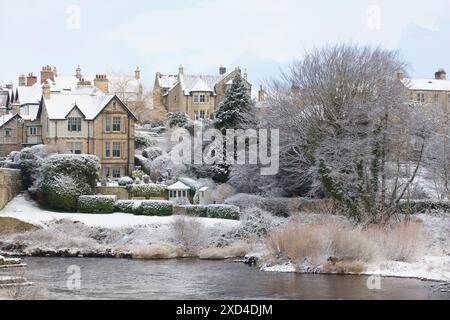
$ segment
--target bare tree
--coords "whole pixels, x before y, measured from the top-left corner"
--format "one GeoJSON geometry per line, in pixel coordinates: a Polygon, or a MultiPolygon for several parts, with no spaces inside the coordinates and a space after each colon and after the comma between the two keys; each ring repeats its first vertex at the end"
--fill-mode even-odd
{"type": "Polygon", "coordinates": [[[269,110],[263,120],[267,126],[280,129],[280,168],[279,181],[293,194],[323,195],[331,197],[345,205],[349,215],[358,221],[379,222],[393,215],[413,182],[422,161],[426,135],[417,109],[408,103],[408,93],[406,87],[397,79],[397,71],[407,69],[396,53],[379,48],[339,45],[327,47],[307,53],[303,60],[294,62],[289,70],[282,74],[281,79],[272,80],[269,86],[268,104],[269,110]],[[413,169],[405,173],[403,164],[414,162],[413,169]],[[395,168],[388,173],[388,168],[395,168]]]}

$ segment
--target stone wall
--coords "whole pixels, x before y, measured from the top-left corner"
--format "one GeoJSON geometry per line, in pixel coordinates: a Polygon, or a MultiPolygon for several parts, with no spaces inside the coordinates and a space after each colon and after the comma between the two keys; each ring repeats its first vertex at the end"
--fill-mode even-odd
{"type": "Polygon", "coordinates": [[[97,194],[108,195],[116,195],[118,200],[129,200],[130,198],[128,190],[124,187],[103,187],[100,186],[96,187],[96,192],[97,194]]]}
{"type": "Polygon", "coordinates": [[[11,200],[18,194],[22,191],[22,175],[20,170],[12,169],[0,168],[0,210],[11,200]]]}

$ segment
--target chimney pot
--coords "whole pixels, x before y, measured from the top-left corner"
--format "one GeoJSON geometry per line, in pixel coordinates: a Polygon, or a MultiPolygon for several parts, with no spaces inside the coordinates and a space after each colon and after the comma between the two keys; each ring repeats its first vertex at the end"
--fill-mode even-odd
{"type": "Polygon", "coordinates": [[[226,74],[226,68],[224,66],[220,66],[219,70],[219,74],[222,75],[226,74]]]}
{"type": "Polygon", "coordinates": [[[445,69],[442,68],[438,70],[435,74],[435,79],[438,80],[446,80],[446,73],[445,69]]]}

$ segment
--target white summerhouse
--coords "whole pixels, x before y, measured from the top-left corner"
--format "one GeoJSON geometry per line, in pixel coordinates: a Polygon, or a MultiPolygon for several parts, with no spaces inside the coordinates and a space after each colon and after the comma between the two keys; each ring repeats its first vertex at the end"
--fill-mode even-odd
{"type": "Polygon", "coordinates": [[[188,186],[183,183],[179,181],[174,184],[170,186],[167,188],[169,192],[169,200],[174,203],[177,204],[188,204],[190,203],[188,193],[190,189],[188,186]]]}
{"type": "Polygon", "coordinates": [[[203,187],[198,190],[199,196],[199,204],[202,205],[206,205],[213,204],[212,197],[211,198],[212,192],[212,188],[208,187],[203,187]]]}

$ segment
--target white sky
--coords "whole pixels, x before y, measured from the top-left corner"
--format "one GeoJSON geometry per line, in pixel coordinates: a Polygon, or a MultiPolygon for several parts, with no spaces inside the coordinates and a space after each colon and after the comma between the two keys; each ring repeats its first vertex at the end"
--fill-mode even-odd
{"type": "Polygon", "coordinates": [[[438,67],[450,67],[448,51],[450,30],[450,1],[444,0],[417,1],[355,0],[332,1],[318,0],[234,0],[142,1],[70,0],[12,1],[0,0],[0,24],[1,54],[0,80],[16,80],[18,74],[33,71],[37,74],[43,64],[56,65],[60,73],[72,74],[79,63],[85,73],[92,74],[114,70],[132,72],[137,65],[141,67],[145,81],[151,86],[156,71],[175,73],[180,64],[184,65],[186,73],[217,72],[221,63],[231,69],[236,66],[247,67],[252,81],[256,83],[262,78],[276,76],[279,66],[284,66],[295,58],[300,58],[305,50],[328,43],[351,41],[355,43],[381,45],[393,49],[400,49],[407,61],[411,63],[417,76],[431,77],[438,67]]]}

